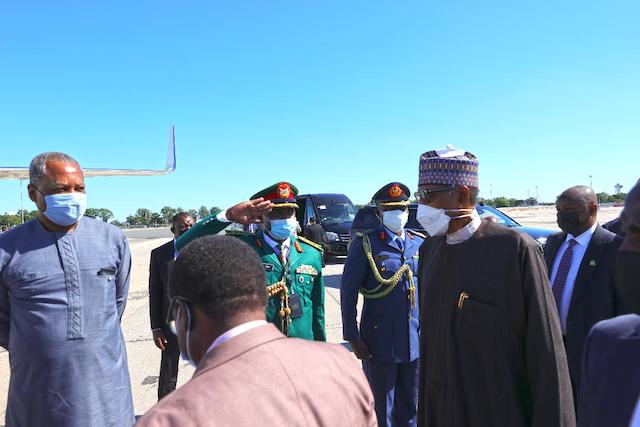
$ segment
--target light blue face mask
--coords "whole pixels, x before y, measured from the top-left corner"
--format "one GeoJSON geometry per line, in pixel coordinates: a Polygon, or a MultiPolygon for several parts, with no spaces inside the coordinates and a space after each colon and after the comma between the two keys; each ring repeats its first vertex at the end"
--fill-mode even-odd
{"type": "Polygon", "coordinates": [[[77,223],[84,214],[87,206],[87,198],[85,193],[75,192],[70,193],[66,193],[49,195],[45,195],[46,210],[44,212],[45,216],[54,223],[63,226],[69,226],[77,223]]]}
{"type": "Polygon", "coordinates": [[[270,220],[270,228],[269,233],[274,239],[279,241],[283,241],[289,238],[297,229],[297,219],[294,217],[286,219],[278,219],[270,220]]]}

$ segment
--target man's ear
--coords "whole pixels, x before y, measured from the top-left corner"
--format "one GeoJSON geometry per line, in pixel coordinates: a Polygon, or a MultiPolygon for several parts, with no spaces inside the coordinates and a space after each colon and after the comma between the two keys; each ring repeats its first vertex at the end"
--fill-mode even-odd
{"type": "Polygon", "coordinates": [[[170,229],[171,232],[175,234],[175,227],[172,225],[170,229]]]}
{"type": "Polygon", "coordinates": [[[37,194],[38,190],[36,188],[33,184],[29,183],[27,187],[28,193],[30,200],[37,204],[37,194]]]}

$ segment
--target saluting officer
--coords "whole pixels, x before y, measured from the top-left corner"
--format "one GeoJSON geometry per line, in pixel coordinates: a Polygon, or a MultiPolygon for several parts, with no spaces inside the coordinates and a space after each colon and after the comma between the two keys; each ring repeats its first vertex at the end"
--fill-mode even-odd
{"type": "Polygon", "coordinates": [[[351,244],[343,272],[341,287],[341,304],[344,339],[350,342],[356,356],[363,361],[363,368],[371,386],[374,395],[378,422],[380,426],[416,426],[419,360],[419,319],[417,270],[419,249],[424,240],[423,236],[404,228],[408,220],[409,189],[401,183],[393,182],[382,187],[374,196],[372,201],[377,207],[376,213],[381,220],[381,226],[367,234],[358,233],[351,244]],[[364,295],[364,303],[359,330],[356,320],[358,292],[364,295]]]}
{"type": "MultiPolygon", "coordinates": [[[[324,283],[322,273],[322,250],[320,246],[296,234],[298,224],[295,213],[298,208],[296,200],[297,188],[288,182],[279,182],[255,194],[251,199],[255,206],[260,202],[269,204],[269,210],[263,209],[261,218],[262,228],[256,233],[233,233],[236,237],[253,247],[261,258],[265,270],[267,291],[270,297],[266,309],[267,320],[276,325],[286,336],[319,341],[326,341],[324,314],[324,283]]],[[[241,219],[242,215],[230,211],[235,208],[204,218],[178,239],[177,244],[178,251],[189,242],[204,235],[217,233],[229,225],[231,220],[241,219]]]]}

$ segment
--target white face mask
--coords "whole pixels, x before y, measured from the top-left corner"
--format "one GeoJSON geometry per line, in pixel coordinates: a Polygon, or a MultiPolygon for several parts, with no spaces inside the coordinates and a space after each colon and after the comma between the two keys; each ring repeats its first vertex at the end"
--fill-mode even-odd
{"type": "MultiPolygon", "coordinates": [[[[197,365],[193,360],[190,354],[189,345],[190,339],[191,319],[191,315],[188,309],[187,310],[185,306],[185,312],[187,316],[187,324],[185,342],[186,350],[185,348],[186,354],[180,350],[181,359],[188,363],[195,368],[197,365]]],[[[178,336],[177,330],[181,329],[177,326],[177,321],[181,308],[180,306],[176,314],[176,320],[172,324],[172,333],[175,329],[175,335],[178,336]]],[[[178,341],[180,340],[179,336],[178,341]]]]}
{"type": "Polygon", "coordinates": [[[391,211],[382,211],[383,219],[383,223],[388,229],[397,234],[401,233],[408,220],[408,211],[395,210],[391,211]]]}
{"type": "Polygon", "coordinates": [[[432,237],[445,235],[449,227],[449,223],[451,219],[463,218],[472,216],[474,209],[462,209],[446,210],[434,208],[425,204],[418,204],[417,219],[427,233],[432,237]],[[460,213],[463,215],[451,216],[447,215],[447,213],[460,213]]]}

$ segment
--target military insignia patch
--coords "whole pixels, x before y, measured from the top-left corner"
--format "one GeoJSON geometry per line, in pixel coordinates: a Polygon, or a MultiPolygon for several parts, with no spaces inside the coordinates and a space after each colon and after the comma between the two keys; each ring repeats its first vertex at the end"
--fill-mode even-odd
{"type": "Polygon", "coordinates": [[[283,199],[288,199],[290,196],[291,190],[289,186],[285,183],[281,183],[277,190],[278,194],[279,197],[283,199]]]}
{"type": "Polygon", "coordinates": [[[399,185],[393,185],[389,190],[389,196],[391,196],[393,198],[397,198],[401,196],[402,195],[402,191],[399,185]]]}
{"type": "Polygon", "coordinates": [[[296,273],[301,274],[306,274],[316,276],[318,275],[318,272],[313,266],[304,264],[298,267],[295,271],[296,273]]]}

